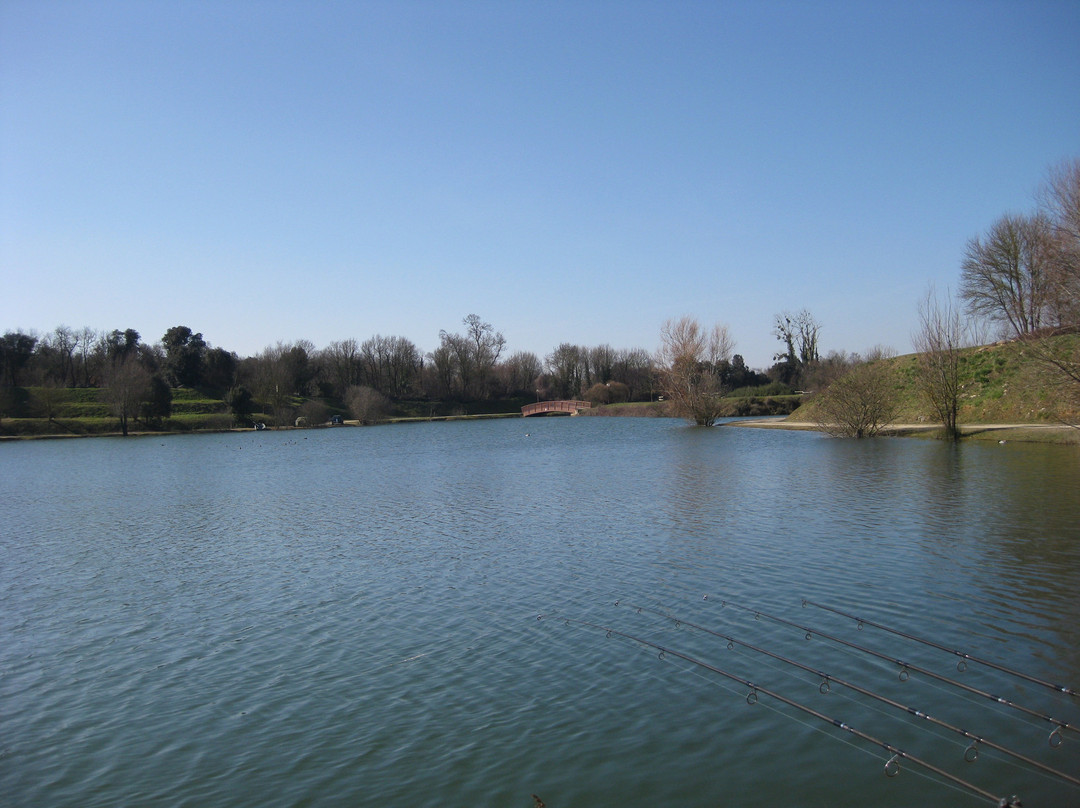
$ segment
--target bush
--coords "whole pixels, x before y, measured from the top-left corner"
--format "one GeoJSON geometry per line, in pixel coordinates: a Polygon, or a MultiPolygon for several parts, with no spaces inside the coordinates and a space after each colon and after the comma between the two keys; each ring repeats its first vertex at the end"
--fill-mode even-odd
{"type": "Polygon", "coordinates": [[[382,394],[370,387],[364,386],[351,386],[346,393],[346,403],[351,414],[362,424],[373,424],[385,419],[390,411],[390,401],[382,394]]]}
{"type": "Polygon", "coordinates": [[[897,405],[894,378],[889,365],[885,362],[880,361],[858,365],[832,383],[814,400],[819,426],[828,433],[837,436],[862,438],[874,436],[896,419],[897,405]]]}

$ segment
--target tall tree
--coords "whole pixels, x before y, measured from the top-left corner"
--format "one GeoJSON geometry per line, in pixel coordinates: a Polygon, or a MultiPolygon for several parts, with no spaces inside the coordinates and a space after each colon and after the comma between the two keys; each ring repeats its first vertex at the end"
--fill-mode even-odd
{"type": "Polygon", "coordinates": [[[781,363],[780,373],[782,382],[797,386],[805,373],[811,366],[819,361],[819,352],[818,343],[821,325],[806,308],[795,314],[785,312],[775,315],[773,332],[775,337],[785,345],[785,351],[776,354],[774,358],[781,363]]]}
{"type": "Polygon", "coordinates": [[[207,350],[205,354],[204,369],[202,379],[203,383],[214,390],[226,391],[232,387],[235,382],[239,360],[235,353],[226,350],[222,348],[215,347],[207,350]]]}
{"type": "Polygon", "coordinates": [[[666,321],[661,332],[661,346],[658,356],[658,364],[661,369],[661,384],[675,414],[701,426],[712,426],[725,410],[722,399],[726,390],[722,380],[725,366],[729,364],[734,344],[726,325],[717,324],[707,331],[693,317],[685,316],[677,320],[666,321]]]}
{"type": "Polygon", "coordinates": [[[202,384],[207,346],[201,333],[195,333],[187,326],[176,326],[168,329],[162,339],[165,351],[166,372],[172,386],[196,386],[202,384]]]}
{"type": "Polygon", "coordinates": [[[614,379],[614,368],[616,357],[616,351],[608,344],[603,344],[588,349],[585,356],[586,362],[586,368],[584,386],[589,387],[597,383],[604,384],[614,379]]]}
{"type": "Polygon", "coordinates": [[[655,378],[653,358],[647,350],[640,348],[617,350],[612,369],[612,378],[626,384],[629,389],[629,400],[640,400],[651,398],[651,394],[654,387],[655,378]]]}
{"type": "Polygon", "coordinates": [[[491,324],[484,322],[477,314],[470,314],[462,320],[466,327],[466,334],[471,344],[474,357],[477,390],[480,397],[488,396],[488,387],[491,373],[504,349],[507,341],[501,332],[497,332],[491,324]]]}
{"type": "Polygon", "coordinates": [[[76,372],[75,366],[76,362],[75,358],[79,347],[80,337],[79,333],[64,325],[60,325],[55,328],[48,340],[55,357],[55,365],[49,374],[59,386],[64,387],[75,384],[76,372]]]}
{"type": "Polygon", "coordinates": [[[419,375],[421,364],[420,352],[411,341],[403,337],[388,337],[377,334],[359,346],[357,359],[360,371],[357,381],[362,379],[365,384],[392,398],[400,398],[406,396],[415,386],[419,375]]]}
{"type": "Polygon", "coordinates": [[[30,361],[37,343],[37,336],[19,331],[5,333],[0,340],[0,384],[12,387],[19,387],[20,375],[30,361]]]}
{"type": "Polygon", "coordinates": [[[536,389],[535,381],[543,369],[541,362],[535,353],[524,351],[514,353],[501,363],[499,367],[502,395],[511,396],[524,394],[533,395],[536,389]]]}
{"type": "Polygon", "coordinates": [[[122,331],[117,329],[105,335],[105,351],[107,359],[114,364],[137,356],[140,343],[140,335],[138,331],[129,328],[122,331]]]}
{"type": "MultiPolygon", "coordinates": [[[[1052,242],[1049,274],[1050,304],[1056,322],[1073,330],[1080,326],[1080,159],[1072,159],[1052,168],[1039,194],[1042,214],[1049,220],[1052,242]]],[[[1029,341],[1027,348],[1033,356],[1051,370],[1060,390],[1058,397],[1066,410],[1080,408],[1080,338],[1049,335],[1043,338],[1029,341]]]]}
{"type": "Polygon", "coordinates": [[[587,349],[570,343],[562,343],[547,356],[545,364],[549,375],[548,381],[552,390],[551,394],[560,399],[577,399],[582,396],[585,382],[585,370],[587,363],[587,349]]]}
{"type": "Polygon", "coordinates": [[[430,361],[425,373],[425,387],[429,395],[435,398],[447,398],[460,395],[457,383],[459,376],[458,370],[457,355],[453,350],[446,339],[441,339],[439,346],[428,355],[430,361]]]}
{"type": "Polygon", "coordinates": [[[1045,325],[1051,300],[1051,232],[1049,220],[1042,213],[1031,216],[1007,214],[995,222],[984,237],[975,237],[968,242],[961,270],[960,295],[973,315],[989,319],[1013,334],[1022,337],[1032,334],[1045,325]]]}
{"type": "Polygon", "coordinates": [[[1063,324],[1080,324],[1080,157],[1062,163],[1052,168],[1038,195],[1043,215],[1049,220],[1052,239],[1050,284],[1052,300],[1051,304],[1055,310],[1056,319],[1063,324]]]}
{"type": "Polygon", "coordinates": [[[505,337],[489,323],[484,322],[478,315],[470,314],[462,320],[467,329],[464,335],[440,331],[440,344],[437,354],[433,352],[431,357],[438,367],[440,377],[452,366],[458,382],[455,386],[459,395],[467,399],[482,399],[489,395],[493,370],[505,346],[505,337]]]}
{"type": "Polygon", "coordinates": [[[331,342],[322,352],[322,358],[321,367],[336,396],[343,397],[348,387],[358,383],[361,377],[360,354],[360,347],[355,339],[350,338],[343,340],[331,342]]]}
{"type": "Polygon", "coordinates": [[[97,371],[95,360],[96,358],[95,347],[98,342],[98,333],[90,327],[83,327],[78,333],[78,344],[76,358],[78,377],[76,384],[85,387],[90,387],[97,371]]]}

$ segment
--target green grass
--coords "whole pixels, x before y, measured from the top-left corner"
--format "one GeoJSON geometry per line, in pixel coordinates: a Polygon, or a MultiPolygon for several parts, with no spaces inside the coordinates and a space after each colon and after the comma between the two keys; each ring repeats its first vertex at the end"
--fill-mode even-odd
{"type": "MultiPolygon", "coordinates": [[[[1059,376],[1044,363],[1033,360],[1028,346],[1018,342],[1005,342],[965,349],[960,358],[959,375],[961,386],[959,424],[1056,424],[1062,421],[1075,422],[1080,419],[1080,410],[1075,393],[1061,387],[1059,376]]],[[[894,379],[894,393],[898,402],[897,423],[933,423],[935,418],[917,386],[918,356],[911,354],[885,360],[892,368],[894,379]]],[[[791,415],[792,420],[814,421],[816,416],[812,397],[791,415]]],[[[1057,346],[1080,354],[1080,334],[1052,338],[1057,346]]]]}

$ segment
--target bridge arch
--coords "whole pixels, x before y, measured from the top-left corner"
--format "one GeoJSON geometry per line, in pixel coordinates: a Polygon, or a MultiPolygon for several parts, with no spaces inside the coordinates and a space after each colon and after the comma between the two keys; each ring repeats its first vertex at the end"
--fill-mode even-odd
{"type": "Polygon", "coordinates": [[[587,409],[592,407],[592,403],[587,401],[577,400],[554,400],[534,403],[522,407],[522,416],[526,417],[544,414],[554,412],[559,412],[575,414],[582,409],[587,409]]]}

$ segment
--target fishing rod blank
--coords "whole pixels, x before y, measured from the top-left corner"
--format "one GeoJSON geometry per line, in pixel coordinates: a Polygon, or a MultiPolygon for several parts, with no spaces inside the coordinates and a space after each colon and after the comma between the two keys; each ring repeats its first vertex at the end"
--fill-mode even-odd
{"type": "Polygon", "coordinates": [[[952,654],[962,658],[957,664],[958,670],[962,672],[966,669],[966,661],[974,662],[1053,690],[1075,697],[1080,695],[1074,688],[1057,684],[1023,672],[1015,670],[1001,664],[972,655],[957,649],[951,649],[934,641],[918,637],[855,615],[850,614],[835,608],[804,599],[803,607],[808,605],[843,616],[856,621],[859,629],[865,624],[952,654]]]}
{"type": "Polygon", "coordinates": [[[567,625],[575,624],[605,631],[608,636],[620,636],[632,642],[658,650],[661,661],[669,654],[750,688],[745,700],[752,706],[762,694],[803,712],[883,749],[892,755],[884,766],[886,775],[892,777],[900,773],[900,760],[906,760],[937,775],[941,778],[978,796],[993,802],[1000,808],[1021,808],[1021,803],[1015,795],[1009,798],[999,797],[887,742],[880,740],[849,725],[771,690],[757,685],[749,680],[678,651],[615,629],[586,621],[561,618],[567,625]]]}
{"type": "Polygon", "coordinates": [[[935,717],[843,679],[784,656],[706,627],[695,624],[660,610],[627,604],[629,608],[652,613],[673,621],[677,627],[682,624],[727,641],[729,650],[739,645],[815,675],[822,679],[819,690],[823,695],[829,692],[831,683],[835,683],[861,694],[964,737],[972,742],[964,751],[964,761],[973,762],[978,758],[978,745],[993,749],[1040,770],[1049,775],[1057,777],[1080,787],[1080,779],[1050,767],[1022,754],[935,717]]]}
{"type": "Polygon", "coordinates": [[[900,680],[905,682],[913,671],[1019,711],[1031,716],[1055,725],[1048,738],[1050,746],[1056,748],[1063,743],[1062,729],[1080,734],[1080,728],[1065,721],[1023,706],[1009,700],[904,661],[854,643],[764,612],[725,600],[721,600],[721,607],[730,606],[755,615],[756,619],[761,617],[805,631],[807,641],[816,635],[837,643],[890,662],[901,667],[900,680]]]}

